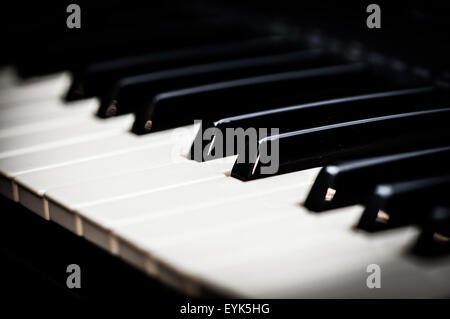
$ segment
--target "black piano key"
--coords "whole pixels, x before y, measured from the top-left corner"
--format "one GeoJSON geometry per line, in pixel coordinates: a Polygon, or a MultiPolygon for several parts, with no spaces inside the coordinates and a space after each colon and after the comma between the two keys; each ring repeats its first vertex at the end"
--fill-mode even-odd
{"type": "MultiPolygon", "coordinates": [[[[411,89],[399,90],[339,98],[299,105],[267,110],[253,113],[240,115],[221,119],[213,123],[216,132],[222,136],[224,143],[227,143],[227,129],[243,128],[244,129],[252,128],[256,129],[278,127],[280,133],[308,128],[308,127],[319,126],[377,116],[442,107],[450,103],[450,96],[444,91],[437,90],[432,87],[420,87],[411,89]]],[[[199,132],[195,142],[198,143],[198,139],[202,139],[203,132],[199,132]]],[[[213,144],[214,134],[211,140],[202,142],[213,144]]],[[[232,154],[237,154],[236,148],[232,154]]],[[[192,155],[194,144],[191,149],[192,155]]],[[[203,129],[207,128],[203,124],[203,129]]]]}
{"type": "Polygon", "coordinates": [[[205,40],[206,44],[200,45],[196,47],[190,47],[174,49],[169,51],[157,51],[137,56],[130,56],[93,63],[74,73],[72,83],[66,96],[66,100],[71,100],[94,96],[94,95],[101,96],[116,82],[121,78],[128,76],[174,68],[196,64],[206,63],[214,61],[251,56],[257,54],[267,54],[271,53],[284,52],[288,50],[299,49],[303,47],[296,42],[283,37],[270,37],[251,39],[236,41],[226,41],[220,42],[220,37],[213,37],[215,44],[205,40]]]}
{"type": "Polygon", "coordinates": [[[429,209],[435,205],[448,200],[448,194],[450,187],[450,175],[444,175],[420,179],[410,180],[387,184],[381,184],[376,187],[373,195],[369,200],[357,226],[359,228],[370,232],[384,230],[411,224],[421,224],[426,218],[426,214],[429,209]]]}
{"type": "Polygon", "coordinates": [[[344,63],[343,59],[333,56],[318,49],[291,52],[275,55],[267,55],[235,60],[223,61],[149,73],[124,78],[117,82],[114,86],[102,99],[98,113],[99,117],[105,117],[133,112],[149,103],[155,95],[159,93],[193,86],[248,77],[265,74],[283,72],[295,69],[320,67],[344,63]]]}
{"type": "Polygon", "coordinates": [[[292,104],[309,102],[322,96],[326,97],[351,91],[356,92],[372,90],[387,85],[385,81],[371,76],[368,68],[363,63],[351,63],[342,65],[272,74],[230,81],[216,83],[158,94],[150,105],[142,110],[143,114],[137,114],[132,131],[138,134],[148,133],[145,127],[150,120],[152,124],[152,131],[160,130],[193,123],[194,119],[201,120],[207,123],[219,118],[233,114],[251,112],[292,104]]]}
{"type": "Polygon", "coordinates": [[[420,224],[422,230],[412,250],[416,254],[424,256],[439,256],[450,253],[450,204],[439,204],[432,208],[426,215],[424,219],[420,224]]]}
{"type": "Polygon", "coordinates": [[[384,155],[399,152],[404,152],[447,145],[450,135],[448,128],[450,116],[450,108],[439,109],[398,114],[372,118],[317,127],[270,136],[249,144],[238,157],[230,175],[244,181],[316,167],[323,166],[341,160],[353,160],[359,158],[384,155]]]}
{"type": "Polygon", "coordinates": [[[422,178],[444,174],[450,174],[450,145],[449,147],[435,148],[378,157],[375,157],[353,161],[334,164],[322,168],[309,193],[304,205],[309,209],[317,212],[344,206],[360,203],[364,203],[372,192],[376,185],[401,180],[422,178]]]}

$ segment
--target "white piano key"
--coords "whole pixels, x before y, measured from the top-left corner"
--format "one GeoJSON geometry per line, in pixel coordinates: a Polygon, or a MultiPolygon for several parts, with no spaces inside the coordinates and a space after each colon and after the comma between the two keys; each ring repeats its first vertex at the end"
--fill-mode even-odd
{"type": "Polygon", "coordinates": [[[68,88],[70,84],[70,75],[66,72],[45,76],[43,76],[21,81],[16,85],[5,89],[0,96],[0,105],[9,104],[11,105],[24,102],[36,101],[40,99],[56,98],[60,98],[68,88]]]}
{"type": "Polygon", "coordinates": [[[37,120],[42,120],[54,114],[63,113],[69,114],[68,111],[79,109],[87,105],[94,105],[90,108],[88,107],[84,112],[90,112],[91,108],[95,110],[93,107],[99,105],[99,100],[96,98],[90,98],[77,101],[68,102],[58,99],[48,99],[19,103],[5,105],[0,108],[0,114],[3,122],[7,117],[10,120],[20,118],[33,117],[37,120]]]}
{"type": "Polygon", "coordinates": [[[214,283],[222,285],[228,290],[234,290],[240,295],[261,298],[269,297],[276,298],[400,298],[434,296],[445,295],[450,281],[445,275],[448,271],[449,265],[447,260],[447,270],[441,266],[442,261],[424,264],[406,253],[407,249],[417,236],[417,231],[413,229],[402,229],[370,236],[364,233],[355,234],[342,229],[347,234],[344,242],[342,238],[323,239],[311,236],[305,245],[298,241],[298,247],[287,250],[282,246],[270,251],[271,255],[262,255],[255,259],[236,263],[230,266],[206,268],[202,273],[207,282],[213,279],[214,283]],[[369,264],[378,264],[381,269],[381,289],[369,289],[366,284],[366,280],[369,275],[366,271],[369,264]],[[441,272],[440,283],[430,277],[427,273],[431,269],[441,272]],[[383,246],[376,245],[379,239],[388,244],[383,246]]]}
{"type": "MultiPolygon", "coordinates": [[[[135,135],[128,132],[119,131],[115,134],[107,137],[89,140],[63,146],[0,159],[0,194],[19,202],[19,189],[23,196],[22,201],[26,207],[48,219],[47,215],[40,204],[43,189],[51,186],[49,182],[54,181],[55,175],[51,169],[67,166],[55,172],[60,182],[62,177],[68,174],[66,184],[75,183],[69,179],[74,176],[70,166],[80,163],[140,150],[148,147],[169,144],[173,155],[177,152],[185,152],[190,146],[192,140],[199,126],[191,125],[186,127],[158,132],[141,136],[135,135]],[[18,176],[24,177],[29,178],[22,185],[23,187],[17,187],[16,183],[10,181],[18,176]]],[[[163,152],[159,155],[167,156],[168,152],[163,152]]]]}
{"type": "Polygon", "coordinates": [[[180,156],[177,163],[160,167],[152,168],[131,173],[114,176],[97,180],[79,183],[65,187],[48,190],[45,194],[47,200],[50,219],[56,222],[80,235],[82,234],[80,219],[75,213],[78,208],[96,203],[104,202],[114,199],[126,198],[135,195],[153,192],[182,185],[186,185],[200,180],[217,178],[217,176],[221,176],[231,169],[232,164],[222,161],[212,161],[204,163],[200,163],[192,161],[180,156]]]}
{"type": "MultiPolygon", "coordinates": [[[[34,115],[42,113],[46,113],[59,110],[63,110],[67,109],[67,103],[60,99],[48,98],[50,99],[41,99],[34,101],[21,102],[8,104],[2,104],[0,108],[0,114],[3,120],[7,116],[11,118],[23,117],[29,115],[34,115]]],[[[87,101],[93,100],[95,99],[87,99],[73,102],[69,103],[74,105],[81,104],[87,101]]]]}
{"type": "Polygon", "coordinates": [[[61,101],[41,101],[37,103],[30,103],[0,112],[0,138],[10,138],[14,135],[31,133],[33,132],[51,129],[56,126],[52,123],[59,123],[59,127],[69,126],[75,123],[90,122],[90,118],[98,107],[98,102],[95,98],[72,103],[70,106],[65,104],[61,101]],[[34,127],[35,129],[31,131],[34,127]]]}
{"type": "Polygon", "coordinates": [[[108,136],[95,139],[90,139],[76,143],[32,152],[26,154],[8,157],[4,158],[0,158],[0,171],[2,175],[12,178],[20,174],[25,174],[39,170],[52,168],[81,161],[93,159],[104,156],[109,156],[145,147],[150,143],[155,144],[172,143],[180,149],[185,149],[189,144],[186,142],[191,139],[197,129],[192,125],[183,128],[183,130],[168,130],[140,136],[132,134],[126,131],[116,130],[108,136]],[[180,145],[177,144],[180,140],[180,145]]]}
{"type": "Polygon", "coordinates": [[[179,210],[178,214],[171,213],[167,214],[162,214],[149,220],[140,221],[130,225],[121,225],[112,227],[112,231],[117,233],[133,242],[142,243],[150,247],[158,247],[162,244],[167,245],[181,241],[190,240],[194,237],[205,235],[205,233],[214,233],[230,229],[237,225],[258,223],[263,220],[272,219],[277,219],[288,214],[299,214],[298,209],[279,209],[285,207],[284,203],[299,194],[306,194],[310,187],[310,183],[280,187],[273,189],[259,190],[261,191],[239,196],[235,194],[227,198],[217,200],[206,205],[200,205],[188,207],[183,211],[179,210]],[[256,209],[249,209],[244,204],[252,201],[258,203],[254,205],[256,209]],[[225,213],[218,206],[227,206],[227,213],[225,213]],[[264,209],[258,209],[260,207],[264,207],[264,209]],[[245,209],[245,214],[241,211],[245,209]]]}
{"type": "MultiPolygon", "coordinates": [[[[155,219],[153,223],[139,223],[120,228],[114,228],[118,237],[118,253],[125,259],[129,256],[134,256],[135,260],[129,260],[138,266],[147,265],[145,270],[159,273],[162,269],[160,263],[167,264],[172,268],[179,270],[179,275],[190,277],[196,276],[206,268],[229,261],[233,261],[237,258],[247,258],[253,254],[265,253],[267,247],[271,247],[278,242],[282,242],[288,245],[293,245],[296,239],[305,238],[314,233],[324,236],[321,228],[325,225],[316,224],[314,219],[321,218],[306,211],[299,204],[298,198],[304,197],[309,187],[302,186],[295,190],[273,192],[272,197],[265,194],[258,198],[249,198],[234,202],[186,212],[186,214],[173,219],[173,225],[167,227],[169,216],[164,221],[155,219]],[[293,196],[290,201],[285,199],[293,196]],[[302,193],[304,196],[294,196],[302,193]],[[276,194],[281,195],[277,200],[276,194]]],[[[337,227],[332,224],[329,228],[337,227]]],[[[356,209],[360,212],[361,208],[356,209]]]]}
{"type": "Polygon", "coordinates": [[[99,137],[99,138],[61,146],[50,149],[40,150],[10,157],[0,158],[0,168],[1,174],[9,179],[11,179],[20,174],[24,174],[47,168],[57,167],[82,160],[87,160],[103,154],[113,154],[119,151],[121,147],[132,143],[133,139],[130,138],[131,134],[118,130],[112,135],[105,137],[99,137]]]}
{"type": "Polygon", "coordinates": [[[0,138],[13,138],[11,137],[27,134],[34,133],[42,131],[50,130],[58,128],[62,130],[64,127],[71,126],[76,124],[85,123],[87,119],[86,114],[83,116],[79,116],[65,117],[62,121],[59,117],[46,120],[41,120],[37,122],[30,121],[27,123],[15,125],[13,126],[0,128],[0,138]]]}
{"type": "Polygon", "coordinates": [[[93,135],[89,140],[57,147],[50,149],[45,149],[20,155],[0,158],[0,194],[18,202],[18,194],[17,185],[12,181],[17,175],[35,171],[42,169],[60,166],[75,162],[89,159],[106,153],[113,154],[119,151],[116,149],[122,145],[128,145],[131,139],[125,138],[131,134],[117,130],[115,134],[105,137],[99,136],[96,140],[93,135]],[[117,141],[122,141],[122,143],[117,143],[117,141]]]}
{"type": "Polygon", "coordinates": [[[45,209],[44,194],[48,190],[60,187],[103,178],[110,176],[118,175],[165,165],[171,160],[170,154],[167,150],[174,146],[169,143],[152,143],[152,139],[147,138],[142,141],[147,141],[148,145],[146,147],[126,152],[123,149],[121,154],[114,154],[110,156],[103,154],[97,158],[52,168],[40,170],[25,174],[19,174],[14,181],[17,185],[19,202],[26,207],[47,219],[50,219],[45,209]]]}
{"type": "Polygon", "coordinates": [[[113,135],[119,130],[124,131],[131,125],[132,120],[132,114],[127,116],[119,117],[107,120],[97,119],[93,117],[88,121],[80,123],[70,124],[63,129],[59,128],[47,130],[10,137],[6,137],[0,138],[0,158],[3,158],[28,153],[35,151],[52,148],[64,145],[71,144],[81,141],[86,140],[113,135]]]}
{"type": "MultiPolygon", "coordinates": [[[[203,216],[187,218],[178,224],[178,220],[174,221],[175,226],[166,227],[162,224],[129,227],[124,240],[119,240],[119,254],[124,249],[123,257],[130,256],[130,247],[132,242],[134,255],[145,259],[133,261],[150,268],[153,274],[158,274],[168,263],[170,270],[179,272],[178,276],[196,279],[225,291],[232,291],[238,295],[250,297],[357,297],[360,292],[365,290],[366,267],[371,263],[379,263],[383,265],[386,257],[392,254],[401,256],[395,264],[398,269],[414,268],[401,254],[403,248],[414,239],[416,233],[406,233],[402,230],[397,231],[404,240],[383,238],[383,245],[377,245],[377,241],[363,233],[352,232],[351,229],[362,211],[360,207],[345,208],[330,212],[325,216],[312,214],[297,206],[291,204],[291,208],[268,201],[261,208],[259,202],[252,205],[258,210],[249,214],[250,221],[246,223],[227,224],[226,216],[237,210],[240,214],[235,215],[241,220],[247,211],[240,206],[227,205],[223,210],[221,219],[214,220],[218,210],[212,208],[203,212],[203,216]],[[348,278],[349,273],[358,271],[357,279],[364,278],[359,282],[353,282],[345,292],[331,289],[326,293],[309,288],[319,285],[328,272],[335,281],[329,280],[326,287],[338,288],[342,278],[348,278]],[[186,223],[184,233],[192,235],[180,235],[183,231],[183,222],[186,223]],[[148,235],[152,230],[158,234],[153,236],[148,235]],[[344,270],[340,274],[333,270],[344,270]]],[[[390,286],[381,296],[408,296],[408,289],[400,289],[390,286]]],[[[419,272],[415,278],[417,282],[423,282],[425,274],[419,272]]],[[[395,278],[401,271],[393,271],[390,266],[391,278],[395,278]]]]}
{"type": "MultiPolygon", "coordinates": [[[[317,250],[320,246],[324,250],[333,249],[332,243],[336,241],[345,244],[351,243],[352,239],[350,226],[354,225],[355,216],[361,212],[362,208],[357,207],[340,209],[334,212],[340,215],[345,214],[345,218],[334,219],[334,224],[322,224],[317,215],[312,215],[301,207],[287,209],[286,206],[281,206],[282,212],[274,213],[270,216],[267,210],[263,218],[255,218],[251,221],[244,223],[233,223],[226,227],[216,228],[214,232],[204,231],[203,233],[187,235],[172,239],[167,237],[159,240],[155,238],[151,243],[152,253],[157,256],[163,256],[165,260],[169,260],[183,265],[183,269],[190,269],[196,272],[202,272],[211,268],[224,268],[262,258],[279,255],[284,251],[290,251],[294,249],[306,249],[317,250]]],[[[365,244],[366,239],[361,237],[361,241],[356,240],[354,245],[365,244]]],[[[142,242],[147,250],[149,242],[142,242]]],[[[269,206],[270,210],[275,210],[275,206],[269,206]]]]}
{"type": "MultiPolygon", "coordinates": [[[[312,169],[306,171],[298,172],[245,183],[234,178],[223,176],[214,179],[151,193],[118,200],[113,200],[98,204],[84,206],[76,211],[81,219],[83,235],[99,245],[106,243],[115,245],[111,237],[113,229],[118,229],[136,224],[146,225],[161,219],[177,220],[180,216],[188,218],[195,211],[207,207],[219,205],[225,205],[243,198],[265,196],[281,189],[289,193],[289,189],[298,194],[300,185],[309,188],[319,169],[312,169]],[[167,198],[172,198],[168,202],[167,198]],[[96,239],[100,240],[99,244],[96,239]]],[[[114,247],[102,246],[104,248],[113,251],[114,247]]]]}
{"type": "MultiPolygon", "coordinates": [[[[199,126],[191,125],[186,127],[158,132],[141,136],[118,130],[115,134],[105,137],[62,146],[33,152],[21,155],[9,157],[0,160],[0,178],[1,182],[0,193],[7,197],[17,201],[19,200],[18,196],[17,185],[10,181],[17,176],[78,163],[121,154],[132,151],[148,147],[152,145],[171,144],[173,152],[184,152],[189,148],[190,144],[199,126]]],[[[22,192],[27,193],[30,189],[37,197],[41,196],[39,192],[42,186],[40,177],[39,173],[36,177],[30,176],[30,186],[22,192]]],[[[38,200],[34,195],[28,194],[26,203],[30,205],[38,200]]],[[[31,210],[37,212],[41,212],[41,207],[40,205],[31,210]]]]}
{"type": "MultiPolygon", "coordinates": [[[[169,228],[157,223],[150,225],[137,224],[118,231],[120,239],[118,245],[119,254],[125,248],[124,256],[130,256],[130,246],[136,255],[145,260],[135,260],[157,274],[167,263],[172,271],[178,271],[178,276],[204,281],[208,285],[217,285],[219,289],[233,292],[241,296],[261,298],[268,297],[314,297],[400,297],[429,296],[438,283],[429,281],[429,270],[425,271],[403,253],[415,238],[418,232],[400,229],[375,236],[351,231],[362,211],[362,207],[345,208],[319,215],[310,213],[293,203],[284,205],[268,200],[261,206],[260,202],[248,203],[247,209],[242,209],[242,204],[211,208],[202,213],[198,211],[192,215],[187,214],[186,220],[175,220],[169,228]],[[391,279],[385,290],[370,293],[365,285],[366,267],[372,263],[380,264],[387,272],[385,279],[391,279]],[[227,224],[226,216],[231,217],[233,211],[239,211],[238,218],[245,219],[248,213],[249,223],[227,224]],[[343,285],[342,278],[352,278],[345,289],[338,289],[343,285]],[[418,284],[422,287],[418,294],[409,288],[418,284]],[[400,277],[406,283],[401,286],[394,284],[400,277]],[[214,219],[217,213],[222,218],[214,219]]],[[[449,272],[448,267],[435,270],[441,272],[440,278],[449,272]]],[[[448,288],[440,284],[441,290],[435,296],[442,295],[448,288]]]]}
{"type": "MultiPolygon", "coordinates": [[[[295,185],[291,187],[283,187],[276,189],[263,189],[247,197],[239,196],[234,199],[228,200],[224,206],[220,200],[215,204],[204,207],[195,207],[177,215],[163,214],[144,222],[140,221],[133,224],[113,226],[113,231],[119,239],[124,238],[142,247],[155,249],[161,246],[169,246],[180,241],[194,241],[212,234],[227,233],[237,225],[249,223],[253,228],[255,224],[264,223],[268,220],[276,220],[280,218],[286,218],[286,214],[297,216],[303,221],[315,217],[308,213],[300,206],[301,200],[305,198],[310,186],[310,182],[303,185],[295,185]],[[163,224],[167,224],[167,220],[173,220],[173,227],[159,227],[163,224]],[[205,220],[210,220],[208,227],[203,227],[205,220]],[[196,227],[195,223],[201,223],[200,229],[196,227]],[[182,230],[184,222],[189,226],[182,230]]],[[[240,240],[235,238],[236,245],[240,240]]]]}

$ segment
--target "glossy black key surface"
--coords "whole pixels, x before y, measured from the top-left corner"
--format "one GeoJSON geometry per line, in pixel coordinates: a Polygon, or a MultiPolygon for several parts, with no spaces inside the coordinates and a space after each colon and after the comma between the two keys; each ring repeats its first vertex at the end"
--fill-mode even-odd
{"type": "Polygon", "coordinates": [[[402,181],[389,184],[381,184],[377,186],[373,194],[367,203],[357,227],[367,231],[378,231],[411,224],[420,224],[426,221],[428,211],[434,206],[443,202],[449,202],[448,193],[450,189],[450,175],[445,175],[427,178],[402,181]]]}
{"type": "Polygon", "coordinates": [[[447,145],[450,137],[450,131],[448,127],[450,116],[450,108],[397,114],[329,125],[275,135],[261,139],[255,144],[250,143],[244,150],[243,154],[239,154],[237,160],[232,169],[231,175],[244,181],[316,167],[323,166],[341,160],[352,160],[363,157],[384,155],[399,152],[404,152],[447,145]],[[278,160],[279,166],[274,161],[278,160]]]}
{"type": "Polygon", "coordinates": [[[342,65],[272,74],[236,80],[189,88],[158,94],[148,108],[143,109],[144,114],[138,114],[132,129],[134,133],[141,134],[149,131],[145,129],[148,122],[152,123],[151,131],[161,130],[188,124],[192,124],[194,120],[201,120],[207,124],[218,118],[234,114],[258,111],[293,104],[310,102],[319,98],[354,92],[368,91],[387,86],[386,81],[376,77],[370,76],[370,71],[364,64],[358,63],[342,65]]]}
{"type": "Polygon", "coordinates": [[[438,176],[442,174],[450,174],[450,145],[449,147],[426,149],[417,151],[363,159],[347,162],[333,164],[322,168],[309,193],[304,205],[309,209],[313,211],[322,211],[335,208],[360,203],[364,203],[377,184],[393,182],[406,179],[412,179],[423,178],[431,176],[438,176]]]}
{"type": "Polygon", "coordinates": [[[111,60],[102,61],[88,65],[84,68],[74,73],[72,83],[66,96],[66,100],[71,100],[88,97],[96,95],[101,96],[117,81],[123,77],[168,69],[228,59],[246,57],[258,54],[267,54],[287,51],[301,48],[301,45],[284,37],[271,37],[251,39],[236,41],[220,41],[220,37],[217,35],[204,43],[197,46],[181,47],[168,51],[157,51],[137,56],[128,56],[111,60]]]}
{"type": "MultiPolygon", "coordinates": [[[[409,89],[391,91],[332,99],[299,105],[273,109],[221,119],[213,123],[216,134],[220,134],[224,144],[228,143],[226,129],[249,128],[254,128],[258,130],[262,128],[278,128],[280,133],[336,123],[371,117],[442,107],[450,104],[450,97],[447,92],[428,87],[421,87],[409,89]]],[[[215,140],[214,135],[211,139],[202,143],[214,144],[215,140]]],[[[203,137],[200,131],[196,138],[195,143],[203,137]]],[[[234,149],[233,154],[237,154],[237,149],[234,149]]],[[[204,159],[192,158],[199,161],[204,159]]],[[[194,144],[190,153],[193,153],[194,144]]],[[[208,127],[203,126],[203,130],[208,127]]]]}
{"type": "Polygon", "coordinates": [[[211,83],[236,79],[272,73],[283,72],[296,69],[320,67],[344,63],[343,59],[333,56],[318,49],[298,51],[274,55],[267,55],[248,58],[231,60],[167,70],[128,77],[119,80],[109,92],[102,99],[98,115],[104,117],[132,112],[146,105],[153,99],[155,95],[162,92],[211,83]]]}

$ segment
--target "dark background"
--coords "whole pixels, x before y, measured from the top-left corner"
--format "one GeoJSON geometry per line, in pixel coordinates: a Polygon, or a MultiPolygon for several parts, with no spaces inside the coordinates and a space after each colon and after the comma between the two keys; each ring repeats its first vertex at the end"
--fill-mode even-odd
{"type": "MultiPolygon", "coordinates": [[[[76,69],[87,63],[125,55],[132,55],[189,46],[201,40],[183,30],[194,22],[204,19],[220,30],[230,31],[230,39],[275,33],[290,34],[302,27],[307,37],[321,41],[337,38],[350,46],[361,47],[379,52],[414,65],[426,67],[438,75],[445,74],[450,65],[449,52],[450,5],[448,1],[260,1],[180,1],[176,0],[158,1],[63,1],[13,1],[1,4],[0,32],[1,36],[0,65],[16,65],[24,77],[68,69],[76,69]],[[369,3],[378,3],[381,8],[382,29],[367,29],[366,24],[366,8],[369,3]],[[70,2],[81,5],[81,29],[67,29],[66,24],[66,7],[70,2]]],[[[133,304],[161,306],[170,299],[172,305],[184,301],[185,297],[84,240],[52,223],[44,220],[16,204],[1,197],[2,214],[0,236],[1,275],[0,288],[4,296],[2,301],[72,303],[105,301],[111,305],[126,300],[133,304]],[[72,263],[80,264],[82,272],[82,289],[72,290],[66,288],[66,266],[72,263]]]]}

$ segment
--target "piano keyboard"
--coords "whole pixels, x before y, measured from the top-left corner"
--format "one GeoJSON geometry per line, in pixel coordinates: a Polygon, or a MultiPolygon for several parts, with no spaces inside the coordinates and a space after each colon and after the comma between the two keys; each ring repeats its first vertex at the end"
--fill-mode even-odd
{"type": "Polygon", "coordinates": [[[450,101],[447,89],[433,81],[430,76],[378,65],[365,59],[348,58],[327,49],[299,45],[296,38],[267,37],[178,49],[88,63],[84,68],[22,80],[13,68],[4,68],[0,74],[0,194],[20,204],[48,221],[84,238],[149,275],[190,296],[204,296],[211,292],[224,296],[258,298],[430,298],[450,296],[450,203],[448,199],[450,142],[450,101]],[[245,155],[237,146],[228,154],[211,159],[194,156],[195,142],[208,129],[214,129],[208,141],[200,141],[202,148],[209,142],[210,151],[228,128],[277,128],[279,133],[245,143],[244,151],[256,148],[255,162],[239,162],[245,155]],[[265,163],[260,160],[263,147],[273,148],[279,146],[279,168],[275,173],[261,174],[265,163]],[[373,263],[381,268],[381,289],[371,289],[367,286],[368,268],[373,263]],[[202,120],[201,126],[193,120],[202,120]]]}
{"type": "MultiPolygon", "coordinates": [[[[143,271],[189,294],[196,295],[208,288],[232,296],[261,297],[437,297],[448,294],[450,265],[447,259],[423,264],[406,253],[419,234],[419,227],[409,226],[373,234],[354,229],[364,210],[363,205],[335,208],[323,214],[312,214],[303,204],[321,168],[313,168],[247,182],[243,182],[230,176],[235,157],[213,160],[200,163],[186,158],[187,152],[197,132],[193,126],[165,130],[140,136],[129,133],[130,115],[106,120],[96,119],[93,115],[98,105],[97,100],[83,100],[69,106],[59,100],[67,88],[66,75],[49,79],[37,79],[35,83],[43,89],[37,91],[27,84],[9,84],[16,95],[7,96],[1,103],[2,122],[7,124],[1,139],[0,167],[2,176],[1,193],[43,217],[60,225],[134,265],[143,271]],[[383,288],[372,290],[365,286],[366,266],[377,263],[382,268],[383,288]],[[181,140],[184,144],[174,156],[174,145],[181,140]],[[34,109],[42,106],[43,112],[34,109]]],[[[4,75],[1,82],[12,82],[9,75],[4,75]]]]}

